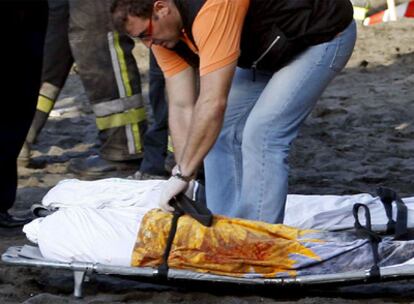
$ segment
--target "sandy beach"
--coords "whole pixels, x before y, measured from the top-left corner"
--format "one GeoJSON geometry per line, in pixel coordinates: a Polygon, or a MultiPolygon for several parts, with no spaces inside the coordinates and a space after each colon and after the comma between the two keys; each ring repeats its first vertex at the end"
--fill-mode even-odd
{"type": "MultiPolygon", "coordinates": [[[[313,194],[352,194],[365,192],[374,193],[377,186],[389,186],[403,196],[414,196],[414,19],[405,19],[397,22],[367,27],[358,26],[358,41],[353,55],[346,68],[330,85],[307,120],[293,146],[291,156],[290,193],[313,194]]],[[[299,303],[303,304],[320,303],[406,303],[414,301],[414,281],[400,281],[369,286],[357,286],[338,289],[327,288],[323,290],[281,290],[266,291],[233,287],[219,290],[214,286],[208,289],[192,286],[170,288],[111,278],[95,276],[84,287],[85,296],[81,301],[72,297],[72,276],[70,272],[10,266],[0,263],[0,303],[227,303],[299,303]]],[[[27,208],[34,202],[40,201],[43,195],[60,180],[79,177],[68,172],[67,168],[70,158],[83,157],[97,152],[96,133],[94,119],[78,76],[74,72],[69,78],[53,113],[33,148],[32,161],[29,168],[19,168],[19,188],[14,212],[18,213],[27,208]]],[[[0,229],[0,252],[4,252],[9,246],[28,243],[20,229],[0,229]]],[[[145,48],[137,48],[136,53],[146,87],[148,79],[145,75],[148,68],[145,48]]]]}

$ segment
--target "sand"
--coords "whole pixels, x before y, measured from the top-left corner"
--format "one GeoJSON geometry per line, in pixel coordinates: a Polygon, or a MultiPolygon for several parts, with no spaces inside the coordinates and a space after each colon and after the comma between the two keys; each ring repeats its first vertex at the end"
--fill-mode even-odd
{"type": "MultiPolygon", "coordinates": [[[[404,196],[414,196],[414,88],[414,20],[405,19],[395,23],[384,24],[368,28],[359,27],[359,36],[354,54],[346,68],[331,84],[306,122],[293,146],[291,160],[290,193],[317,194],[349,194],[365,192],[373,193],[379,185],[390,186],[404,196]]],[[[72,275],[68,272],[12,267],[0,263],[0,303],[209,303],[307,303],[396,303],[413,301],[414,288],[411,282],[401,281],[368,287],[360,286],[339,289],[327,288],[320,290],[276,290],[269,292],[235,287],[220,289],[216,287],[205,289],[187,284],[186,288],[169,288],[103,277],[92,277],[90,282],[85,285],[85,298],[80,301],[72,297],[72,275]]],[[[75,157],[84,157],[97,151],[94,119],[77,75],[72,73],[66,85],[60,101],[33,149],[33,160],[30,168],[19,168],[19,186],[15,212],[20,212],[42,198],[46,191],[60,180],[77,177],[67,171],[68,161],[75,157]]],[[[19,229],[0,229],[0,252],[12,245],[20,245],[27,242],[19,229]]],[[[147,68],[144,49],[138,49],[136,53],[144,74],[147,68]]]]}

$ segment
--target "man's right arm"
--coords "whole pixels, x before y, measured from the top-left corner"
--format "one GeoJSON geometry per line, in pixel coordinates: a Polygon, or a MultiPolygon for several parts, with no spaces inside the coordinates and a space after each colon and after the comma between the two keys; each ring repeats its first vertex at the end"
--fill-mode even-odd
{"type": "Polygon", "coordinates": [[[170,77],[166,78],[166,83],[169,107],[169,124],[174,150],[175,158],[177,162],[181,159],[182,155],[190,129],[191,122],[194,106],[197,98],[196,81],[197,77],[194,68],[190,67],[170,77]]]}

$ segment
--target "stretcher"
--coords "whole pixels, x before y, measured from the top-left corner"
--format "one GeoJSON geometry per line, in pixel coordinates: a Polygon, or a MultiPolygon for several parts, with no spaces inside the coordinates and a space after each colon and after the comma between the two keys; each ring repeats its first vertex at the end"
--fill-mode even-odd
{"type": "MultiPolygon", "coordinates": [[[[414,277],[414,264],[403,264],[384,267],[380,267],[380,276],[374,280],[370,273],[370,269],[364,269],[350,272],[329,274],[300,276],[287,278],[272,278],[260,279],[238,278],[183,270],[169,269],[167,277],[168,281],[189,281],[223,283],[239,285],[258,286],[265,286],[268,288],[294,286],[307,287],[325,285],[334,285],[338,286],[363,283],[373,283],[386,281],[408,279],[414,277]]],[[[77,298],[82,298],[82,288],[85,281],[93,274],[122,276],[145,280],[146,279],[158,279],[158,269],[146,267],[127,267],[78,262],[65,263],[45,260],[36,246],[21,246],[10,247],[2,256],[2,261],[9,265],[59,269],[73,272],[74,284],[74,288],[73,295],[77,298]]]]}
{"type": "MultiPolygon", "coordinates": [[[[216,237],[210,239],[210,245],[222,232],[225,240],[235,235],[236,228],[243,227],[242,232],[252,231],[245,228],[247,221],[214,216],[214,225],[209,228],[212,223],[212,213],[202,204],[198,204],[185,197],[175,202],[176,211],[173,215],[154,210],[147,213],[142,221],[144,235],[157,230],[158,236],[147,238],[151,243],[146,243],[140,238],[139,246],[135,246],[133,258],[139,264],[129,263],[122,266],[101,262],[90,262],[89,257],[82,262],[75,258],[68,262],[57,261],[43,256],[39,248],[32,246],[10,247],[2,256],[2,261],[8,265],[59,269],[72,271],[74,279],[74,297],[82,297],[82,285],[92,274],[123,276],[145,281],[165,283],[174,282],[209,282],[217,284],[232,284],[246,286],[262,286],[268,288],[295,286],[306,287],[325,285],[343,286],[353,284],[405,279],[414,277],[414,241],[407,221],[409,209],[396,193],[387,189],[379,189],[378,194],[384,206],[387,220],[386,227],[387,237],[379,237],[372,229],[369,207],[365,204],[357,203],[353,205],[352,211],[355,221],[356,232],[363,233],[353,242],[348,242],[349,247],[344,248],[345,232],[334,232],[339,238],[334,238],[332,244],[337,247],[339,242],[342,253],[354,252],[346,258],[338,260],[333,247],[329,247],[329,233],[317,230],[308,230],[299,241],[302,246],[307,242],[309,247],[300,247],[307,250],[313,248],[313,253],[323,253],[319,257],[325,256],[326,263],[316,271],[306,268],[321,265],[322,259],[318,260],[311,256],[298,258],[301,251],[296,251],[298,247],[292,247],[296,262],[304,265],[305,269],[289,268],[299,270],[276,274],[248,270],[237,275],[226,275],[223,269],[224,260],[217,266],[221,268],[202,270],[206,266],[200,256],[192,260],[182,256],[180,261],[195,262],[192,269],[175,267],[177,260],[177,249],[169,259],[171,246],[175,240],[183,247],[182,237],[186,235],[190,241],[196,238],[186,232],[201,231],[194,221],[203,226],[205,231],[216,231],[216,237]],[[162,263],[152,266],[145,263],[149,254],[154,261],[156,242],[161,235],[165,240],[156,244],[166,244],[158,247],[158,259],[162,259],[162,263]],[[328,236],[326,243],[314,238],[317,233],[328,236]],[[219,226],[231,224],[231,230],[227,229],[220,231],[219,226]],[[360,221],[360,209],[365,211],[365,221],[360,221]],[[181,216],[180,229],[173,229],[181,216]],[[395,205],[396,220],[393,219],[393,209],[391,205],[395,205]],[[170,228],[161,221],[171,221],[170,228]],[[323,252],[318,252],[324,245],[328,245],[323,252]],[[142,246],[150,249],[143,251],[142,246]],[[262,273],[261,277],[253,276],[262,273]],[[387,257],[394,257],[392,261],[387,257]],[[230,235],[224,232],[231,231],[230,235]]],[[[272,232],[281,232],[276,236],[282,240],[281,233],[285,232],[292,237],[295,227],[278,229],[278,225],[258,224],[261,229],[253,231],[272,232]]],[[[263,248],[260,253],[274,253],[280,256],[277,248],[268,246],[269,250],[263,248]]],[[[232,252],[226,247],[215,246],[221,250],[217,254],[232,252]]],[[[242,240],[242,247],[246,249],[246,244],[255,245],[254,240],[248,244],[249,238],[242,240]]],[[[240,260],[243,255],[236,253],[236,259],[240,260]]],[[[65,243],[68,241],[66,229],[65,243]]],[[[287,252],[286,247],[278,247],[287,252]]],[[[229,248],[236,243],[231,242],[229,248]]],[[[202,239],[206,240],[207,234],[202,239]]]]}

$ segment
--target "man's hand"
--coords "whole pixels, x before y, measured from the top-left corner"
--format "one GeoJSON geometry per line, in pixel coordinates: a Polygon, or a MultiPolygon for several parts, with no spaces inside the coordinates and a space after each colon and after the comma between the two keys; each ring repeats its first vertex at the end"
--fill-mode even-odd
{"type": "Polygon", "coordinates": [[[161,193],[159,203],[159,207],[163,210],[169,212],[173,212],[174,208],[170,205],[169,206],[169,201],[174,197],[180,193],[185,191],[188,188],[189,182],[186,181],[182,179],[172,176],[164,185],[163,189],[161,193]]]}

